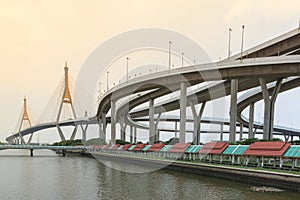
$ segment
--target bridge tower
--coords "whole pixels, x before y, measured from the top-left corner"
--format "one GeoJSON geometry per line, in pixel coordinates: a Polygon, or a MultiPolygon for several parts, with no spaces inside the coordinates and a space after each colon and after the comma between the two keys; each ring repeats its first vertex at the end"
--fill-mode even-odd
{"type": "MultiPolygon", "coordinates": [[[[32,126],[31,121],[29,117],[27,106],[27,100],[26,96],[24,97],[23,110],[22,117],[20,125],[18,130],[20,139],[21,139],[21,144],[26,144],[26,143],[23,137],[20,132],[24,123],[24,122],[28,122],[30,128],[32,126]]],[[[30,143],[32,138],[33,133],[32,132],[28,141],[28,143],[30,143]]]]}
{"type": "MultiPolygon", "coordinates": [[[[60,104],[60,105],[56,121],[56,126],[60,136],[61,140],[64,141],[66,140],[62,130],[59,124],[59,121],[61,116],[62,110],[64,105],[68,105],[68,103],[71,107],[71,109],[74,119],[76,119],[76,115],[74,106],[69,86],[69,82],[68,69],[69,71],[68,65],[66,60],[64,70],[65,75],[64,78],[64,90],[60,104]]],[[[74,140],[77,130],[77,126],[76,123],[74,129],[70,138],[70,140],[74,140]]]]}

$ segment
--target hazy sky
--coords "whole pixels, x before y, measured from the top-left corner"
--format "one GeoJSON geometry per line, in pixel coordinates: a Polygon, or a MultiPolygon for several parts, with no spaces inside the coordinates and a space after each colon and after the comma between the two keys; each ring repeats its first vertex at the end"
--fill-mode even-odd
{"type": "Polygon", "coordinates": [[[14,129],[22,107],[23,96],[27,95],[31,114],[37,118],[41,114],[62,77],[64,62],[68,60],[70,67],[70,72],[76,78],[82,64],[91,51],[103,42],[114,35],[134,29],[147,27],[162,28],[170,29],[184,34],[200,44],[213,60],[226,57],[227,53],[228,33],[228,28],[232,27],[232,53],[238,53],[240,46],[240,39],[241,25],[245,24],[245,48],[249,48],[266,40],[291,30],[298,26],[300,14],[300,1],[296,0],[282,1],[271,0],[267,1],[251,0],[204,1],[198,0],[144,0],[110,1],[96,0],[82,1],[76,0],[30,1],[0,0],[0,51],[1,55],[0,64],[1,69],[0,78],[0,90],[1,94],[0,105],[1,120],[0,125],[0,140],[4,140],[14,129]]]}

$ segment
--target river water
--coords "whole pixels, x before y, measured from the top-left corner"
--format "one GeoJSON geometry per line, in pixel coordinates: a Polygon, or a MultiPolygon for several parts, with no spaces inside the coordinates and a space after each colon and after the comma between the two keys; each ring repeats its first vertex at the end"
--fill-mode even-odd
{"type": "Polygon", "coordinates": [[[299,193],[295,193],[286,191],[280,192],[255,192],[251,190],[252,185],[201,176],[163,169],[147,173],[141,173],[137,174],[120,171],[107,167],[100,162],[94,159],[83,157],[61,157],[54,154],[53,152],[45,150],[38,150],[34,151],[34,157],[29,157],[29,150],[6,150],[0,152],[0,200],[6,200],[10,199],[19,200],[33,200],[37,199],[54,200],[78,200],[115,199],[207,199],[211,200],[252,199],[264,199],[269,200],[282,199],[286,200],[291,199],[299,199],[299,193]]]}

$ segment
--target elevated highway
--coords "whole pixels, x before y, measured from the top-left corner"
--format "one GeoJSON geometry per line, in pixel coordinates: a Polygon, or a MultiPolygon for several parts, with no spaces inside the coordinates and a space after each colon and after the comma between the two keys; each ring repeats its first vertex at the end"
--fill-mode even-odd
{"type": "MultiPolygon", "coordinates": [[[[120,123],[121,129],[126,124],[135,127],[143,128],[134,121],[148,115],[149,123],[149,135],[153,135],[155,131],[154,115],[174,110],[180,109],[180,141],[185,142],[186,107],[191,106],[195,121],[195,134],[199,134],[199,123],[201,123],[201,112],[205,107],[205,103],[222,97],[230,95],[231,101],[230,114],[230,136],[235,135],[236,126],[238,122],[246,127],[263,128],[264,138],[271,138],[273,133],[272,118],[265,117],[265,121],[263,125],[255,124],[249,125],[246,119],[242,118],[240,114],[247,106],[261,99],[265,96],[275,91],[276,95],[281,92],[297,87],[299,83],[298,79],[282,83],[282,80],[292,76],[300,76],[300,44],[298,39],[300,38],[300,29],[296,29],[246,51],[242,56],[237,55],[225,60],[215,63],[211,63],[188,66],[151,74],[135,78],[119,84],[109,90],[101,97],[96,116],[89,119],[72,120],[63,122],[59,122],[59,126],[74,126],[78,123],[82,124],[99,123],[101,132],[100,137],[105,138],[107,123],[111,122],[111,139],[113,144],[116,139],[116,123],[120,123]],[[259,87],[263,88],[261,94],[257,94],[252,96],[248,96],[245,100],[237,102],[236,97],[239,92],[259,87]],[[180,92],[180,98],[170,100],[158,103],[154,103],[155,99],[174,92],[180,92]],[[191,87],[205,82],[214,82],[206,87],[199,88],[190,93],[188,92],[191,87]],[[118,101],[129,96],[135,96],[129,100],[125,100],[120,106],[115,105],[118,101]],[[136,109],[136,107],[149,101],[149,108],[136,109]],[[196,104],[202,104],[203,109],[198,112],[194,109],[196,104]],[[266,86],[273,82],[277,82],[277,88],[273,89],[266,86]],[[110,110],[111,116],[107,117],[110,110]],[[238,112],[237,119],[234,117],[238,112]]],[[[37,125],[21,131],[7,138],[8,142],[20,135],[26,135],[41,130],[58,126],[57,122],[37,125]]],[[[287,133],[297,135],[299,131],[276,128],[274,133],[287,133]]],[[[273,106],[272,109],[265,107],[265,114],[272,114],[273,106]]],[[[267,102],[264,107],[270,106],[267,102]]],[[[235,136],[230,138],[235,141],[235,136]]],[[[152,137],[150,143],[154,143],[152,137]]]]}

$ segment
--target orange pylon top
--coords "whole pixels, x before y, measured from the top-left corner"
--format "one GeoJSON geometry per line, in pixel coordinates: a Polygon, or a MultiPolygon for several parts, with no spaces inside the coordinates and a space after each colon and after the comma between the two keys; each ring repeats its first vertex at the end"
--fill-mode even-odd
{"type": "Polygon", "coordinates": [[[24,108],[22,120],[24,120],[28,121],[30,126],[31,126],[31,124],[27,109],[27,100],[25,95],[24,100],[24,108]]]}
{"type": "Polygon", "coordinates": [[[72,102],[71,95],[69,87],[68,69],[68,65],[66,60],[64,69],[65,71],[65,89],[63,99],[63,103],[69,103],[71,104],[72,102]]]}

